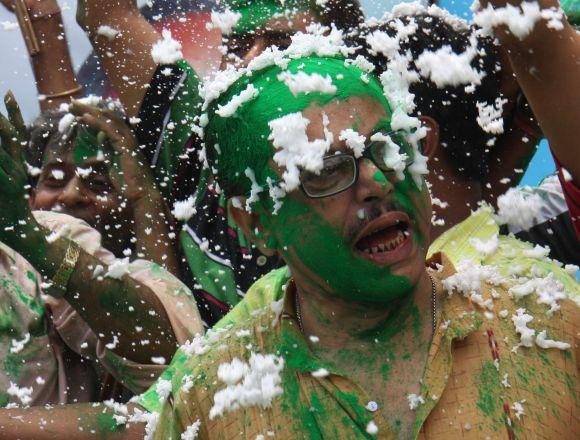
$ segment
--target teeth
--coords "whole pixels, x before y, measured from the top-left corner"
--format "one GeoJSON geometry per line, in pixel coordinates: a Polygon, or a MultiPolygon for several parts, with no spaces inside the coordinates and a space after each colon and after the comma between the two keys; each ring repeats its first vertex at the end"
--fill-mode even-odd
{"type": "Polygon", "coordinates": [[[410,235],[407,231],[398,231],[396,237],[392,240],[386,243],[382,243],[372,247],[373,248],[367,248],[363,250],[366,254],[372,254],[376,253],[380,251],[381,252],[390,251],[396,248],[399,244],[403,242],[406,237],[410,235]]]}

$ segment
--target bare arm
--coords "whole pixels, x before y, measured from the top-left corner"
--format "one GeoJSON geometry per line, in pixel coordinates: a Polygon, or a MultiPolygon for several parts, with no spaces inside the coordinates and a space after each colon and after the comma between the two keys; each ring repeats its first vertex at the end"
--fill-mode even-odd
{"type": "MultiPolygon", "coordinates": [[[[68,102],[72,98],[81,96],[81,89],[76,80],[71,61],[59,6],[56,0],[0,0],[3,5],[10,10],[15,11],[15,2],[20,2],[28,11],[29,22],[35,39],[38,45],[39,53],[30,56],[32,66],[37,88],[39,95],[47,97],[40,100],[41,111],[57,108],[61,103],[68,102]]],[[[26,35],[26,28],[21,27],[21,31],[26,35]]]]}
{"type": "MultiPolygon", "coordinates": [[[[506,49],[516,77],[555,155],[561,163],[571,174],[576,182],[580,182],[580,147],[578,142],[577,125],[580,114],[580,88],[578,83],[580,76],[580,37],[564,17],[562,30],[550,29],[544,19],[539,20],[530,34],[521,40],[514,35],[505,27],[495,28],[495,35],[506,49]]],[[[543,9],[559,6],[557,0],[540,0],[539,3],[543,9]]],[[[489,0],[494,7],[502,7],[506,4],[505,0],[489,0]]],[[[521,0],[512,0],[508,3],[519,5],[521,0]]]]}
{"type": "Polygon", "coordinates": [[[159,35],[145,19],[137,8],[135,0],[78,0],[77,19],[79,24],[87,33],[113,86],[118,93],[128,115],[137,116],[148,85],[155,71],[156,65],[151,56],[151,50],[154,43],[160,39],[159,35]],[[118,33],[113,38],[100,34],[98,29],[102,26],[108,26],[118,33]]]}
{"type": "MultiPolygon", "coordinates": [[[[113,417],[114,412],[103,404],[96,404],[88,403],[75,405],[62,405],[48,408],[44,407],[21,408],[15,409],[0,409],[0,426],[1,438],[5,440],[54,440],[66,438],[73,438],[77,440],[94,440],[94,438],[112,440],[142,440],[145,432],[145,427],[143,423],[131,423],[127,426],[118,425],[113,417]]],[[[131,413],[135,405],[129,404],[128,408],[131,413]]]]}
{"type": "MultiPolygon", "coordinates": [[[[103,341],[113,343],[117,339],[114,352],[137,363],[150,364],[153,356],[170,359],[175,351],[176,343],[171,324],[163,306],[152,290],[120,271],[118,276],[103,277],[101,281],[95,278],[94,272],[98,265],[104,266],[100,260],[81,250],[68,281],[65,298],[80,314],[103,341]],[[141,344],[144,339],[150,342],[145,345],[141,344]]],[[[47,232],[41,228],[31,214],[26,198],[27,175],[23,165],[21,147],[26,140],[22,119],[13,97],[9,96],[6,104],[10,117],[10,121],[0,114],[0,205],[4,208],[0,213],[0,240],[25,257],[45,278],[52,280],[65,259],[71,241],[62,238],[51,242],[47,239],[47,232]]],[[[110,267],[102,267],[103,276],[109,271],[110,267]]]]}

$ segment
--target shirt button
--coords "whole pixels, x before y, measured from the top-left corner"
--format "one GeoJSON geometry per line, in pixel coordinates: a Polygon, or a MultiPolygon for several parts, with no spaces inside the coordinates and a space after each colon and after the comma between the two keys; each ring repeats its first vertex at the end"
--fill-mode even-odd
{"type": "Polygon", "coordinates": [[[261,267],[265,265],[267,261],[267,258],[263,255],[262,255],[257,258],[257,265],[261,267]]]}
{"type": "Polygon", "coordinates": [[[373,401],[369,401],[366,406],[366,409],[370,411],[371,412],[375,412],[378,410],[378,406],[377,402],[373,401]]]}

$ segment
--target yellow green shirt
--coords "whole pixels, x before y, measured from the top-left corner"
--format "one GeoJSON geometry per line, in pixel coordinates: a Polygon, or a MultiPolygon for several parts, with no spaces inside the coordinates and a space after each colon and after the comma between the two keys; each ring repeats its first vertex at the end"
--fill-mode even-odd
{"type": "MultiPolygon", "coordinates": [[[[429,354],[415,420],[415,438],[424,439],[477,438],[574,438],[580,429],[578,414],[580,391],[578,376],[578,307],[568,299],[559,300],[560,308],[549,318],[547,305],[538,303],[534,293],[517,300],[510,299],[510,289],[522,285],[524,280],[485,278],[480,282],[479,300],[488,306],[483,307],[467,292],[448,283],[460,283],[454,265],[443,255],[438,254],[433,257],[439,269],[429,269],[438,286],[438,323],[429,354]],[[537,336],[543,331],[549,340],[570,344],[571,349],[542,348],[534,341],[530,347],[522,347],[512,318],[525,313],[534,318],[526,324],[537,336]]],[[[183,433],[196,431],[199,439],[228,438],[334,439],[395,438],[395,431],[377,410],[372,412],[373,390],[365,390],[346,375],[325,364],[312,353],[297,324],[291,285],[284,271],[276,271],[260,280],[254,287],[255,294],[282,299],[262,309],[254,309],[249,318],[215,332],[184,347],[190,357],[172,380],[172,393],[164,403],[154,439],[181,439],[183,433]],[[261,375],[253,365],[251,358],[259,353],[284,363],[278,372],[261,375]],[[311,372],[324,368],[331,373],[324,377],[315,377],[311,372]],[[217,373],[228,364],[238,365],[229,374],[217,373]],[[230,396],[229,411],[220,405],[230,396]],[[256,377],[264,379],[256,391],[256,377]],[[246,391],[240,392],[243,383],[246,391]]]]}

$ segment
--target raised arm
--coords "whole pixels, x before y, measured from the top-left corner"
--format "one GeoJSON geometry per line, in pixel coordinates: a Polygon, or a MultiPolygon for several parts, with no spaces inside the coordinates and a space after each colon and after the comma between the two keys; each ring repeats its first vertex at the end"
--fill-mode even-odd
{"type": "MultiPolygon", "coordinates": [[[[557,159],[572,176],[575,182],[580,182],[580,163],[579,159],[580,147],[578,141],[577,124],[580,114],[580,36],[566,20],[562,13],[561,18],[551,19],[542,18],[537,21],[528,35],[517,35],[517,31],[511,31],[505,24],[494,28],[494,34],[508,53],[509,58],[518,82],[530,105],[557,159]]],[[[557,0],[541,0],[537,2],[543,11],[552,8],[554,12],[560,8],[557,0]]],[[[488,0],[494,8],[506,7],[506,0],[488,0]]],[[[508,5],[519,7],[521,0],[510,0],[508,5]]],[[[476,13],[475,20],[481,22],[476,13]]],[[[482,6],[487,7],[486,3],[482,2],[482,6]]],[[[486,17],[480,13],[479,17],[486,17]]]]}
{"type": "Polygon", "coordinates": [[[82,89],[76,80],[71,61],[61,15],[61,10],[56,0],[0,0],[3,5],[17,15],[22,33],[28,48],[31,63],[39,96],[41,111],[58,108],[61,103],[67,102],[82,95],[82,89]]]}
{"type": "MultiPolygon", "coordinates": [[[[110,440],[143,440],[145,432],[145,424],[132,422],[128,425],[118,424],[114,417],[114,411],[101,403],[87,403],[74,405],[63,405],[51,407],[41,407],[6,409],[0,409],[0,426],[1,438],[5,440],[29,439],[40,440],[54,440],[66,438],[73,438],[77,440],[92,440],[96,438],[110,440]]],[[[129,404],[126,409],[132,415],[136,405],[129,404]]]]}
{"type": "Polygon", "coordinates": [[[135,0],[79,0],[77,10],[77,21],[87,34],[112,84],[125,108],[126,113],[130,116],[137,116],[147,88],[156,69],[156,65],[151,54],[152,47],[161,37],[145,19],[137,8],[135,0]]]}
{"type": "Polygon", "coordinates": [[[62,238],[54,240],[47,238],[49,232],[40,227],[32,215],[26,197],[27,175],[23,165],[21,147],[26,141],[25,129],[14,98],[10,95],[6,102],[10,121],[0,113],[0,204],[0,240],[22,255],[46,278],[61,286],[64,297],[85,320],[96,334],[104,341],[112,344],[112,351],[137,363],[151,364],[152,357],[163,357],[169,361],[176,348],[176,341],[169,318],[161,302],[150,288],[128,276],[126,268],[121,262],[116,266],[106,266],[98,259],[80,249],[72,241],[62,238]]]}

